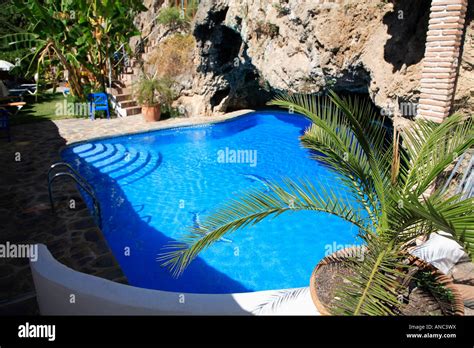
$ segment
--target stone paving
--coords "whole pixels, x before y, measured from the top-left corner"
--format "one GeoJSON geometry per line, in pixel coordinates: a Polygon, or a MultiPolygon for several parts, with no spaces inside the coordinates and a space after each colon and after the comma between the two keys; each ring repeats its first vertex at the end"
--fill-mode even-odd
{"type": "MultiPolygon", "coordinates": [[[[50,211],[47,186],[47,173],[50,165],[61,160],[59,152],[63,147],[75,142],[94,138],[189,125],[222,121],[250,111],[245,110],[220,116],[192,118],[175,118],[152,123],[145,123],[140,115],[110,120],[99,119],[92,121],[84,119],[70,119],[54,121],[46,121],[12,127],[12,142],[7,143],[5,139],[0,140],[0,243],[44,243],[56,259],[75,270],[123,283],[127,281],[103,237],[101,232],[95,224],[73,181],[65,180],[56,182],[54,188],[57,211],[55,215],[50,211]],[[68,202],[73,198],[76,202],[76,209],[70,209],[68,202]]],[[[0,314],[38,314],[34,287],[27,259],[17,259],[0,259],[0,314]]],[[[466,296],[466,314],[474,314],[474,265],[465,257],[452,270],[451,275],[466,296]]]]}
{"type": "MultiPolygon", "coordinates": [[[[48,196],[47,173],[51,164],[60,161],[59,151],[65,146],[75,142],[100,137],[153,130],[172,127],[221,121],[251,111],[245,110],[220,116],[192,118],[175,118],[147,124],[140,115],[108,120],[71,119],[52,121],[46,121],[12,127],[12,142],[8,143],[5,138],[0,140],[0,243],[4,245],[8,242],[12,244],[44,243],[58,261],[76,270],[122,283],[128,283],[72,180],[57,180],[54,186],[56,214],[51,213],[48,196]],[[75,209],[70,209],[69,202],[73,198],[76,203],[75,209]]],[[[25,258],[2,258],[0,262],[0,314],[38,314],[32,278],[28,262],[25,258]]]]}

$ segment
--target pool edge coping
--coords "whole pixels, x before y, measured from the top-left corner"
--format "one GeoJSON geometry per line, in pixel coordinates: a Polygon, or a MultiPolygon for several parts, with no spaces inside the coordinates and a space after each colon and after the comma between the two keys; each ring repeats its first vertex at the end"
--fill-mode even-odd
{"type": "MultiPolygon", "coordinates": [[[[66,144],[60,147],[58,151],[60,156],[63,150],[67,148],[79,145],[83,143],[124,136],[130,135],[134,135],[145,134],[157,131],[165,130],[169,130],[183,128],[188,128],[201,125],[209,125],[218,124],[224,122],[254,113],[259,111],[251,109],[243,109],[243,110],[227,113],[221,116],[216,116],[217,119],[209,120],[209,121],[200,119],[196,122],[191,121],[194,118],[189,118],[188,121],[183,124],[169,125],[164,125],[160,126],[158,121],[156,126],[150,129],[126,132],[119,132],[115,134],[111,135],[98,136],[76,141],[70,142],[66,142],[66,144]]],[[[263,110],[260,112],[265,112],[268,110],[263,110]]]]}

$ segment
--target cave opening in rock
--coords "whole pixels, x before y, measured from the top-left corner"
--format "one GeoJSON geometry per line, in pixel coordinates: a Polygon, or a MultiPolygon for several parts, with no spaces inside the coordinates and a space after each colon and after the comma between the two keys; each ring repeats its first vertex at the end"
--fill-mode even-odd
{"type": "Polygon", "coordinates": [[[225,26],[220,27],[220,34],[219,41],[215,45],[216,53],[216,64],[223,65],[227,63],[233,63],[234,59],[238,56],[242,43],[242,39],[240,35],[232,29],[225,26]]]}
{"type": "Polygon", "coordinates": [[[240,33],[233,28],[223,24],[227,10],[223,9],[210,15],[207,21],[195,27],[194,34],[201,48],[200,53],[201,59],[198,71],[202,73],[221,77],[223,81],[213,92],[209,100],[212,111],[228,112],[246,108],[262,109],[271,98],[271,92],[261,87],[261,78],[258,71],[247,53],[247,46],[243,41],[240,33]]]}
{"type": "MultiPolygon", "coordinates": [[[[196,39],[201,46],[202,50],[201,49],[202,60],[199,69],[201,71],[210,71],[219,74],[226,73],[231,70],[235,60],[238,56],[242,45],[242,39],[239,33],[217,21],[210,19],[210,22],[196,26],[194,33],[196,39]]],[[[217,16],[220,21],[222,21],[226,11],[219,11],[220,15],[214,13],[213,17],[217,16]]]]}
{"type": "Polygon", "coordinates": [[[221,104],[222,100],[229,95],[230,91],[230,88],[228,87],[224,88],[226,89],[219,90],[212,96],[210,100],[211,106],[213,108],[221,104]]]}

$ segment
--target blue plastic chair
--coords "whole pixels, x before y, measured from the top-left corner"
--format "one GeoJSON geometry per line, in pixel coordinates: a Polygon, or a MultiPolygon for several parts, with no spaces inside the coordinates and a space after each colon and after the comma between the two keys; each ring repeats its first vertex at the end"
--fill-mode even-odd
{"type": "Polygon", "coordinates": [[[4,109],[0,109],[0,129],[4,129],[6,132],[6,137],[8,142],[12,141],[11,140],[10,128],[9,119],[9,113],[8,111],[4,109]]]}
{"type": "Polygon", "coordinates": [[[108,100],[108,96],[106,93],[100,92],[102,93],[93,93],[89,94],[87,98],[89,103],[89,107],[90,117],[92,121],[95,117],[94,116],[96,111],[106,111],[107,117],[107,119],[110,119],[110,116],[108,100]]]}

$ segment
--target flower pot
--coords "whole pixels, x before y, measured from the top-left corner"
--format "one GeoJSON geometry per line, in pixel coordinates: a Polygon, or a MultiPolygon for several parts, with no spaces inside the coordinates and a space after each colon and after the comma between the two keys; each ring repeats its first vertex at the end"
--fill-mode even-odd
{"type": "MultiPolygon", "coordinates": [[[[311,297],[316,308],[321,315],[332,315],[328,307],[327,300],[322,298],[321,294],[318,290],[318,284],[322,284],[321,286],[328,286],[328,277],[326,272],[332,272],[337,275],[342,274],[343,270],[348,268],[342,267],[344,259],[354,255],[354,250],[355,252],[357,247],[340,250],[322,259],[315,268],[310,279],[310,291],[311,297]]],[[[449,308],[438,308],[442,311],[448,311],[450,315],[464,315],[464,305],[462,296],[451,279],[431,265],[416,257],[410,256],[406,258],[408,259],[410,265],[415,265],[421,268],[425,271],[430,271],[436,280],[436,283],[441,285],[451,291],[452,297],[449,302],[449,308]]],[[[425,313],[417,313],[416,300],[414,300],[416,307],[411,306],[410,310],[407,309],[412,300],[412,296],[401,315],[428,315],[425,313]]],[[[428,291],[424,291],[419,297],[431,296],[434,303],[441,303],[443,300],[438,295],[428,291]]]]}
{"type": "Polygon", "coordinates": [[[143,117],[146,122],[152,122],[159,121],[160,119],[161,113],[161,109],[160,105],[155,105],[157,106],[142,106],[142,113],[143,117]]]}

